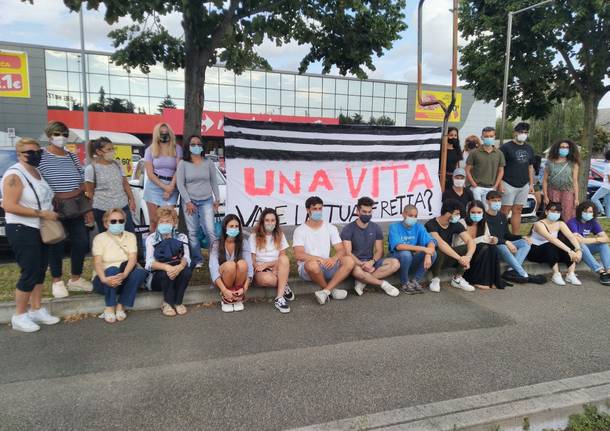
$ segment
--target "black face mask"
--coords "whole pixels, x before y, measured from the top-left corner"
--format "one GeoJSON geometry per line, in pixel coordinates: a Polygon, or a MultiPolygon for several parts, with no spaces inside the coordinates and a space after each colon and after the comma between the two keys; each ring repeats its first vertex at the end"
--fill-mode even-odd
{"type": "Polygon", "coordinates": [[[27,153],[26,156],[27,158],[26,163],[34,167],[38,167],[40,165],[42,154],[42,150],[40,150],[33,153],[27,153]]]}
{"type": "Polygon", "coordinates": [[[359,218],[361,222],[366,223],[370,222],[371,218],[372,220],[372,215],[367,215],[361,214],[363,215],[359,215],[359,218]]]}
{"type": "Polygon", "coordinates": [[[476,143],[472,141],[469,141],[466,143],[466,147],[468,151],[472,150],[476,148],[476,143]]]}
{"type": "Polygon", "coordinates": [[[448,141],[449,145],[453,146],[454,148],[458,148],[459,146],[459,139],[455,138],[449,138],[448,141]]]}
{"type": "Polygon", "coordinates": [[[166,143],[164,142],[169,142],[170,138],[169,139],[169,134],[161,134],[160,137],[160,141],[166,143]]]}

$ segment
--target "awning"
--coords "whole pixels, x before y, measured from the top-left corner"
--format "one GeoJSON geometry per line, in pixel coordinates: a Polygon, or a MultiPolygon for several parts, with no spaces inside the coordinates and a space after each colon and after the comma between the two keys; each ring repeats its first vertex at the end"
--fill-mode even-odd
{"type": "MultiPolygon", "coordinates": [[[[89,139],[97,139],[101,137],[106,137],[110,139],[113,144],[124,145],[130,145],[136,147],[145,147],[144,143],[138,138],[132,134],[119,132],[96,130],[89,130],[89,139]]],[[[68,143],[84,143],[84,130],[82,129],[70,128],[70,134],[68,138],[68,143]]],[[[48,142],[47,136],[43,134],[39,139],[42,142],[48,142]]]]}

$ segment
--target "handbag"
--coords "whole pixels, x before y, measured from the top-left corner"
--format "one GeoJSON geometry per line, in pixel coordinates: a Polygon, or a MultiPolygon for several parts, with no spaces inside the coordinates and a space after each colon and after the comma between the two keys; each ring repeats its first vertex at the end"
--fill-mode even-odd
{"type": "MultiPolygon", "coordinates": [[[[54,204],[55,210],[58,214],[61,220],[77,218],[88,212],[92,211],[92,201],[85,196],[82,191],[80,194],[74,197],[63,199],[56,196],[54,200],[54,204]]],[[[76,162],[72,153],[69,153],[69,156],[78,172],[79,172],[79,167],[76,162]]]]}
{"type": "MultiPolygon", "coordinates": [[[[50,245],[58,243],[66,239],[66,235],[62,223],[56,220],[51,220],[40,218],[40,234],[43,243],[50,245]]],[[[17,169],[21,173],[31,188],[36,198],[38,209],[42,211],[40,200],[35,188],[31,182],[24,173],[17,169]]]]}

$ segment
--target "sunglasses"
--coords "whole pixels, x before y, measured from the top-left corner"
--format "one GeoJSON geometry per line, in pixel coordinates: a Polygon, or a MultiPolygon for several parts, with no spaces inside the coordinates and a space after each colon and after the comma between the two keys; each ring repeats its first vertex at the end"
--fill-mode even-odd
{"type": "Polygon", "coordinates": [[[69,135],[69,133],[67,132],[56,132],[52,133],[52,136],[62,136],[67,138],[69,135]]]}
{"type": "Polygon", "coordinates": [[[110,225],[111,224],[115,224],[120,223],[118,224],[123,224],[125,223],[125,219],[111,219],[113,220],[109,220],[110,225]]]}
{"type": "Polygon", "coordinates": [[[38,154],[42,154],[43,150],[41,149],[37,150],[32,150],[22,151],[19,153],[23,154],[32,155],[38,154]]]}

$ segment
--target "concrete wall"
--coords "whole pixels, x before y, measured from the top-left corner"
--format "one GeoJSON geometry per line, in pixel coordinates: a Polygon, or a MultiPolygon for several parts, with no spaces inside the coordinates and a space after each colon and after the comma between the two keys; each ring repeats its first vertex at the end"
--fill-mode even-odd
{"type": "Polygon", "coordinates": [[[0,97],[0,131],[6,132],[8,128],[15,128],[16,135],[22,137],[27,137],[38,138],[41,134],[47,123],[47,106],[44,50],[40,48],[25,47],[21,45],[13,45],[2,42],[0,49],[26,52],[28,55],[29,77],[30,85],[30,98],[14,98],[0,97]]]}

